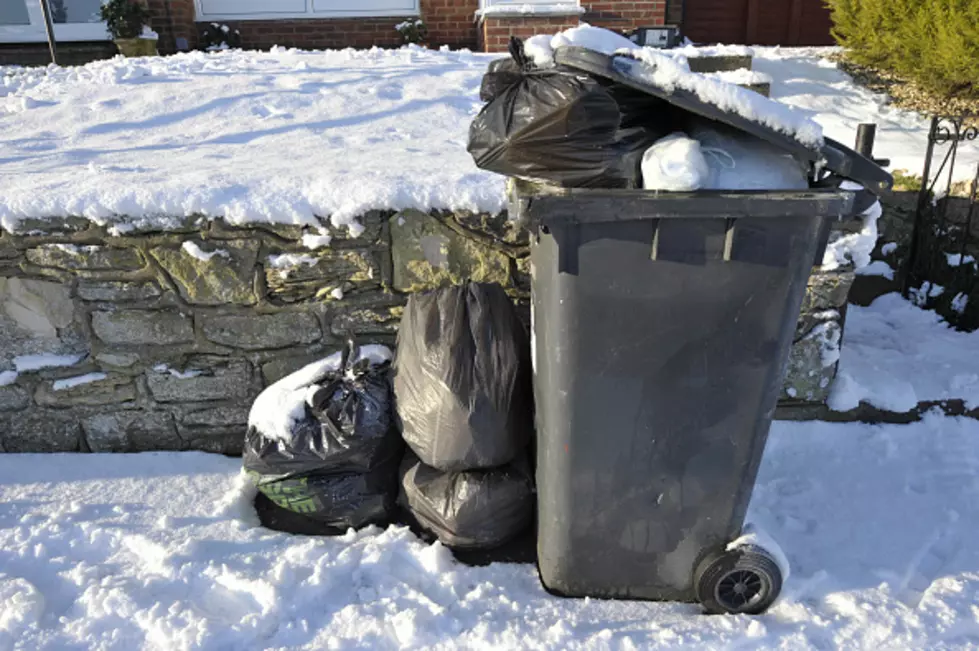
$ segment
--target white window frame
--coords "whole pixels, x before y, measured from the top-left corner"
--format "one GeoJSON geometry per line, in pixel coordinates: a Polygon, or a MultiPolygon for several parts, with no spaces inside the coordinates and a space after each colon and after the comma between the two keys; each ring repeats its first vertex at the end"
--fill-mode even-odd
{"type": "MultiPolygon", "coordinates": [[[[315,10],[315,0],[305,0],[306,9],[302,12],[276,12],[272,11],[231,14],[227,13],[206,13],[204,9],[204,0],[195,0],[195,8],[197,21],[202,22],[264,20],[285,20],[302,19],[335,18],[383,17],[389,16],[396,17],[420,15],[419,0],[399,0],[405,8],[385,10],[369,9],[357,9],[356,5],[360,4],[358,0],[346,0],[352,8],[340,10],[315,10]]],[[[273,8],[276,4],[276,0],[266,0],[268,5],[273,8]]]]}
{"type": "MultiPolygon", "coordinates": [[[[26,25],[0,25],[0,43],[24,43],[47,42],[47,36],[43,14],[38,0],[26,0],[27,9],[30,23],[26,25]]],[[[84,41],[107,41],[111,38],[104,22],[94,22],[92,23],[55,23],[53,27],[56,41],[61,42],[84,41]]]]}
{"type": "Polygon", "coordinates": [[[489,7],[506,6],[533,5],[576,5],[580,7],[580,0],[480,0],[480,9],[484,9],[489,7]]]}

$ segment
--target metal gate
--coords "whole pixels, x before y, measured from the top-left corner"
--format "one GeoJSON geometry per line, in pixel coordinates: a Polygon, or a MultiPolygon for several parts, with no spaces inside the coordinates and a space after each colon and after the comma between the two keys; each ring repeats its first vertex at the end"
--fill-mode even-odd
{"type": "Polygon", "coordinates": [[[976,203],[979,186],[979,166],[968,171],[970,181],[954,181],[963,164],[958,159],[961,144],[979,139],[979,116],[972,115],[939,116],[932,119],[908,256],[905,268],[903,294],[920,305],[934,308],[956,327],[973,330],[979,327],[979,298],[976,294],[979,276],[979,208],[976,203]]]}

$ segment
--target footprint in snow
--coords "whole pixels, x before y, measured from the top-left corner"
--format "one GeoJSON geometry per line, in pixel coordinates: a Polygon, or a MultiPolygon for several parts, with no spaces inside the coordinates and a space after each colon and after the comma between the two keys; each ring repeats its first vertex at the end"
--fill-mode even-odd
{"type": "Polygon", "coordinates": [[[400,100],[403,96],[403,89],[401,83],[389,83],[376,88],[375,92],[376,96],[382,99],[391,100],[400,100]]]}

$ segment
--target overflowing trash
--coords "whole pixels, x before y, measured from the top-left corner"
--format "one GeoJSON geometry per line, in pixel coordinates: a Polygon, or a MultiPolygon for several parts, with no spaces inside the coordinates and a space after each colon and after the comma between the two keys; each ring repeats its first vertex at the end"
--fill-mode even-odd
{"type": "Polygon", "coordinates": [[[534,500],[527,455],[533,420],[528,336],[509,298],[501,286],[471,283],[411,296],[402,318],[394,376],[397,412],[405,441],[411,449],[402,468],[401,501],[421,527],[436,535],[445,545],[468,548],[489,548],[500,544],[523,531],[532,520],[534,500]]]}
{"type": "Polygon", "coordinates": [[[874,162],[827,138],[807,116],[755,93],[690,71],[684,61],[636,45],[607,31],[585,25],[554,36],[510,41],[510,57],[492,62],[479,89],[485,105],[471,125],[468,149],[478,167],[512,177],[510,213],[530,228],[535,349],[504,287],[470,282],[409,296],[401,322],[393,365],[387,348],[355,345],[282,379],[260,395],[251,412],[243,462],[265,499],[284,511],[323,524],[331,532],[391,521],[407,522],[456,550],[488,550],[518,537],[537,518],[538,563],[545,586],[564,595],[699,600],[712,612],[760,613],[778,598],[783,573],[763,545],[735,550],[723,547],[741,526],[778,390],[774,378],[788,353],[813,254],[826,244],[829,220],[858,212],[892,181],[874,162]],[[760,587],[747,599],[736,589],[729,601],[718,591],[733,577],[751,574],[760,587]],[[534,388],[538,391],[540,433],[534,434],[534,388]]]}
{"type": "Polygon", "coordinates": [[[394,424],[390,378],[390,351],[381,346],[358,347],[351,342],[346,349],[318,362],[313,363],[271,385],[256,399],[250,414],[243,455],[244,468],[253,477],[260,492],[279,507],[317,521],[341,533],[348,529],[387,521],[392,514],[397,494],[397,473],[404,446],[394,424]]]}

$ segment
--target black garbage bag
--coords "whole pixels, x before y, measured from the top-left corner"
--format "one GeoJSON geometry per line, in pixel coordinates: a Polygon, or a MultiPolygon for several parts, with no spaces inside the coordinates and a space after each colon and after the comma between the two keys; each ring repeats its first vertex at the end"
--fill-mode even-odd
{"type": "Polygon", "coordinates": [[[359,528],[371,524],[380,524],[388,522],[395,506],[397,491],[397,459],[393,457],[384,461],[368,473],[329,474],[321,475],[313,474],[283,479],[271,479],[266,476],[255,478],[259,492],[281,508],[322,524],[331,529],[323,533],[343,534],[348,528],[359,528]]]}
{"type": "Polygon", "coordinates": [[[252,476],[260,491],[279,506],[342,529],[384,520],[392,507],[397,488],[397,465],[404,449],[394,422],[389,363],[375,363],[360,355],[360,349],[350,344],[337,359],[329,358],[285,378],[266,389],[256,401],[245,440],[243,459],[244,468],[252,476]],[[267,424],[288,424],[286,433],[267,424]],[[271,410],[272,415],[258,413],[271,410]]]}
{"type": "Polygon", "coordinates": [[[675,111],[666,102],[617,84],[557,68],[535,70],[520,52],[523,44],[511,42],[511,59],[494,62],[484,77],[480,95],[487,103],[471,125],[468,149],[478,167],[501,174],[533,180],[542,180],[568,187],[642,188],[640,167],[643,154],[657,140],[672,131],[675,111]]]}
{"type": "Polygon", "coordinates": [[[502,544],[522,533],[532,523],[535,501],[533,486],[527,465],[523,458],[499,468],[461,472],[444,472],[425,465],[409,452],[401,466],[401,490],[399,498],[400,505],[408,510],[422,528],[432,533],[444,544],[450,547],[464,549],[491,548],[502,544]]]}
{"type": "Polygon", "coordinates": [[[481,81],[480,98],[483,102],[490,102],[508,88],[520,82],[523,76],[522,65],[512,58],[494,60],[489,66],[481,81]]]}
{"type": "Polygon", "coordinates": [[[440,470],[457,471],[498,466],[510,462],[526,447],[532,430],[533,416],[528,337],[509,298],[501,286],[470,283],[411,296],[404,311],[398,336],[398,351],[394,367],[394,385],[397,414],[401,422],[403,438],[423,462],[440,470]]]}

